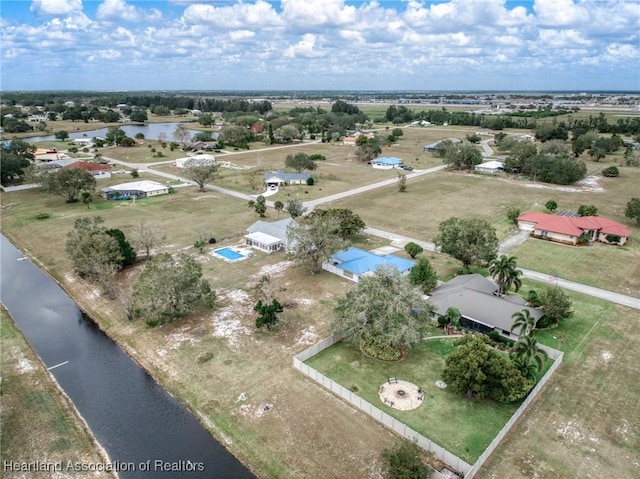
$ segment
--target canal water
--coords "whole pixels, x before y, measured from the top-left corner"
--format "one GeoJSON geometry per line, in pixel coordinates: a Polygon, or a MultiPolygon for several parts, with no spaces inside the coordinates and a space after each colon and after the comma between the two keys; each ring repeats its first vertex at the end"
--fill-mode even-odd
{"type": "Polygon", "coordinates": [[[4,237],[0,235],[1,268],[0,287],[0,299],[35,350],[48,368],[58,365],[51,372],[88,424],[95,437],[107,452],[114,467],[119,468],[120,478],[223,479],[250,479],[255,478],[243,465],[212,437],[185,407],[165,391],[89,318],[83,314],[60,287],[29,260],[4,237]]]}

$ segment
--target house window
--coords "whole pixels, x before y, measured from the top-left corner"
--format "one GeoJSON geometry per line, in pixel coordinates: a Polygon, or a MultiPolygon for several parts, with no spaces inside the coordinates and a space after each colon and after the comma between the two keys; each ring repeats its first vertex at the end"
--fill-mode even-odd
{"type": "Polygon", "coordinates": [[[349,272],[350,271],[343,270],[343,276],[350,279],[353,279],[353,273],[349,272]]]}
{"type": "Polygon", "coordinates": [[[548,232],[544,230],[542,232],[541,230],[541,235],[544,239],[545,238],[548,236],[548,232]]]}

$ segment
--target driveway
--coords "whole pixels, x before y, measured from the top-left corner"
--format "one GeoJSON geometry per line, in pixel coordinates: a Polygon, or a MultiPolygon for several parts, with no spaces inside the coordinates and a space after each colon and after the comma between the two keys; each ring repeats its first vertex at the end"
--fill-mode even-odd
{"type": "Polygon", "coordinates": [[[498,256],[507,255],[517,247],[525,242],[530,236],[531,231],[522,230],[518,230],[518,231],[507,237],[500,243],[498,250],[498,256]]]}

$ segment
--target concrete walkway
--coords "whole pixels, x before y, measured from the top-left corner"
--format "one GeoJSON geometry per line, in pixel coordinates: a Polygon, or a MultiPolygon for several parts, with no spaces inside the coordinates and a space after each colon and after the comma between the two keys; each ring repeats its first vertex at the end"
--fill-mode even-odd
{"type": "Polygon", "coordinates": [[[489,146],[489,142],[494,140],[492,139],[488,139],[480,142],[480,146],[482,147],[483,151],[482,155],[486,158],[486,157],[490,157],[494,154],[494,150],[489,146]]]}

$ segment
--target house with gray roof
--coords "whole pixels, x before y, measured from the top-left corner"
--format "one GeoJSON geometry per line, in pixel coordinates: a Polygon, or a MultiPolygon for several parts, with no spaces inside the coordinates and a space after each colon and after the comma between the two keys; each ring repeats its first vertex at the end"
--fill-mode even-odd
{"type": "Polygon", "coordinates": [[[258,221],[247,228],[247,234],[244,236],[245,240],[245,245],[266,253],[270,254],[277,251],[286,250],[288,246],[287,229],[294,220],[291,218],[285,218],[285,219],[274,222],[258,221]]]}
{"type": "Polygon", "coordinates": [[[264,182],[268,187],[275,186],[282,186],[300,184],[306,184],[307,180],[309,179],[310,175],[309,173],[293,173],[277,171],[273,171],[264,174],[264,182]]]}
{"type": "Polygon", "coordinates": [[[460,312],[461,316],[460,322],[462,326],[486,334],[495,331],[506,337],[517,340],[521,332],[519,327],[511,331],[514,322],[513,315],[526,308],[537,321],[541,319],[544,314],[541,310],[528,305],[522,297],[516,294],[497,296],[498,287],[490,280],[479,274],[467,274],[458,276],[433,290],[428,301],[435,306],[437,315],[444,316],[449,307],[457,308],[460,312]]]}
{"type": "Polygon", "coordinates": [[[423,150],[426,152],[436,152],[440,144],[444,142],[445,141],[449,141],[454,144],[458,144],[462,142],[459,139],[454,137],[450,137],[445,140],[441,140],[431,144],[424,146],[423,150]]]}

